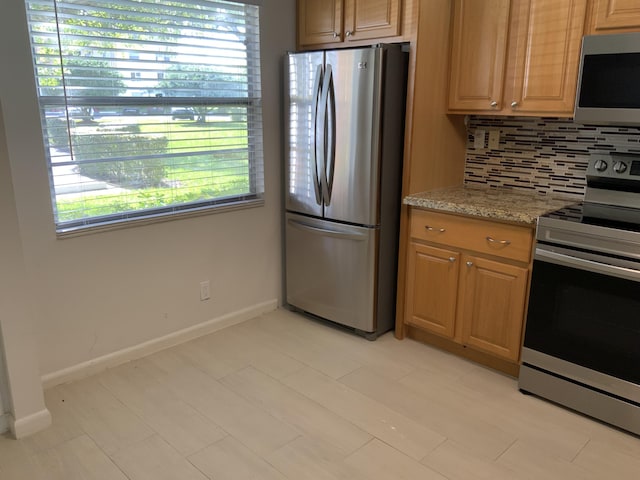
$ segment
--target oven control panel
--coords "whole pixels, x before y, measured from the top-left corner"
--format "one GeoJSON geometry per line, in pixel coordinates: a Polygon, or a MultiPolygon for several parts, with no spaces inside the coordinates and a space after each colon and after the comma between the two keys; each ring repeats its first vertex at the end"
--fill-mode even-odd
{"type": "Polygon", "coordinates": [[[640,155],[626,154],[610,154],[608,155],[593,155],[589,162],[587,170],[587,178],[592,177],[592,179],[603,178],[614,180],[615,179],[630,181],[637,181],[640,187],[640,155]]]}

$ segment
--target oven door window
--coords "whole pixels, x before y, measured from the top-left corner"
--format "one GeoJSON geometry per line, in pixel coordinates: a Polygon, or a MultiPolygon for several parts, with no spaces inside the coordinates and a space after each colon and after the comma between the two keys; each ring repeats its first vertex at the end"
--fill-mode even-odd
{"type": "Polygon", "coordinates": [[[578,365],[638,384],[640,380],[640,295],[640,283],[611,276],[535,260],[532,275],[532,281],[524,345],[529,348],[578,365]]]}

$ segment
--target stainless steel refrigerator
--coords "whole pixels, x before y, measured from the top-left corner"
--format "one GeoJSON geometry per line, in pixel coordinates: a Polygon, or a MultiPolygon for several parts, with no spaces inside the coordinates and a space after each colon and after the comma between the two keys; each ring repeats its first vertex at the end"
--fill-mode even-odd
{"type": "Polygon", "coordinates": [[[394,323],[398,235],[406,89],[407,53],[398,45],[381,45],[373,47],[287,54],[285,61],[286,96],[285,237],[286,301],[290,306],[318,317],[349,327],[371,339],[392,328],[394,323]]]}

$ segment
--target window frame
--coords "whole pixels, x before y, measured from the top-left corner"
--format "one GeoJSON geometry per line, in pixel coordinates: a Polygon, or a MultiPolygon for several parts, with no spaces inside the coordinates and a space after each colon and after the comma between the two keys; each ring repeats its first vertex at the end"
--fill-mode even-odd
{"type": "MultiPolygon", "coordinates": [[[[74,236],[139,225],[252,207],[264,206],[264,168],[261,81],[262,74],[260,46],[262,42],[260,32],[261,2],[249,0],[223,0],[241,5],[258,7],[257,24],[246,22],[246,36],[255,39],[259,48],[246,48],[247,78],[259,78],[258,82],[246,80],[247,96],[235,97],[193,97],[151,96],[146,97],[124,96],[94,96],[40,95],[40,88],[36,86],[49,180],[49,186],[57,237],[74,236]],[[239,106],[246,109],[247,144],[246,149],[248,165],[247,177],[249,189],[248,193],[211,197],[191,202],[171,203],[156,207],[133,210],[121,210],[114,214],[83,217],[73,220],[59,221],[53,167],[64,163],[53,163],[47,133],[45,110],[49,108],[65,108],[66,130],[71,145],[71,121],[70,108],[89,105],[96,107],[117,105],[119,109],[129,106],[169,109],[177,107],[230,107],[239,106]],[[259,132],[255,136],[249,132],[259,132]]],[[[38,77],[35,61],[36,53],[32,51],[36,81],[38,77]]],[[[168,158],[180,156],[169,154],[160,155],[168,158]]],[[[71,151],[71,164],[75,160],[71,151]]],[[[25,5],[28,9],[29,0],[25,0],[25,5]]],[[[138,158],[132,156],[127,162],[138,158]]],[[[64,74],[60,77],[64,83],[64,74]]],[[[187,3],[192,0],[182,0],[187,3]]]]}

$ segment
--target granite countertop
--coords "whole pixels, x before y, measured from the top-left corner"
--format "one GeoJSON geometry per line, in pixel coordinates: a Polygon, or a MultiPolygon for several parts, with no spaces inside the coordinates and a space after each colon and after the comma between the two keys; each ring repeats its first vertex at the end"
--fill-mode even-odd
{"type": "Polygon", "coordinates": [[[497,188],[477,188],[460,186],[423,192],[410,195],[404,198],[403,203],[412,206],[481,217],[489,219],[535,225],[538,216],[548,212],[563,208],[579,201],[568,197],[557,197],[497,188]]]}

